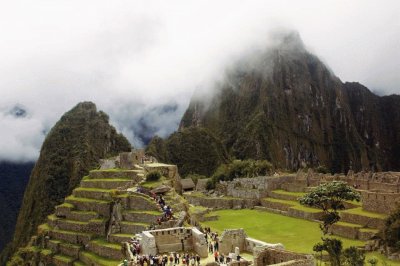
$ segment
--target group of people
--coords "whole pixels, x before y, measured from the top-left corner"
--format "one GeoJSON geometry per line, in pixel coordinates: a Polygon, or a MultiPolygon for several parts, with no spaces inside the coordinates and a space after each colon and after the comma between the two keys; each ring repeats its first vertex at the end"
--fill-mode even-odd
{"type": "MultiPolygon", "coordinates": [[[[213,255],[214,259],[214,261],[218,263],[219,264],[227,264],[232,261],[232,258],[228,256],[224,256],[223,254],[219,252],[219,237],[218,233],[214,232],[211,232],[211,230],[209,227],[205,227],[203,233],[205,234],[206,242],[208,246],[208,249],[209,253],[213,255]]],[[[238,256],[235,258],[239,261],[242,257],[238,256]]]]}
{"type": "MultiPolygon", "coordinates": [[[[166,203],[162,195],[158,195],[154,192],[146,191],[143,187],[139,186],[138,186],[136,191],[139,193],[145,194],[151,196],[155,201],[163,212],[162,216],[157,218],[155,222],[155,224],[160,225],[164,222],[174,218],[173,215],[172,208],[168,205],[166,203]]],[[[155,229],[154,225],[149,226],[150,231],[151,229],[155,229]]]]}
{"type": "Polygon", "coordinates": [[[135,256],[140,253],[141,249],[139,241],[135,238],[137,237],[132,237],[128,242],[128,246],[133,256],[135,256]]]}
{"type": "Polygon", "coordinates": [[[200,262],[201,258],[198,254],[192,254],[184,253],[186,254],[181,254],[174,252],[169,255],[163,254],[165,255],[154,255],[156,256],[148,255],[142,255],[136,254],[135,259],[128,260],[124,260],[122,266],[135,266],[139,265],[140,266],[176,266],[180,265],[193,266],[200,266],[200,262]]]}

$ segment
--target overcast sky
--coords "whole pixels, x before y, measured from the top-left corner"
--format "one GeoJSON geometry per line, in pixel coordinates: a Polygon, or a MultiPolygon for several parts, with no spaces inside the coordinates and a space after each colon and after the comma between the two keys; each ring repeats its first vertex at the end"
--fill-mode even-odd
{"type": "Polygon", "coordinates": [[[222,75],[224,67],[248,50],[265,46],[268,42],[268,32],[280,28],[293,29],[298,31],[308,49],[322,59],[342,81],[359,81],[374,91],[383,94],[400,93],[400,18],[400,5],[398,1],[239,1],[230,0],[222,1],[125,1],[38,0],[34,1],[3,1],[0,10],[0,160],[24,161],[36,159],[45,134],[64,112],[83,100],[90,100],[110,115],[113,124],[128,137],[135,146],[142,146],[142,140],[153,134],[165,136],[175,130],[195,88],[206,88],[222,75]],[[16,116],[15,105],[27,110],[27,115],[16,116]]]}

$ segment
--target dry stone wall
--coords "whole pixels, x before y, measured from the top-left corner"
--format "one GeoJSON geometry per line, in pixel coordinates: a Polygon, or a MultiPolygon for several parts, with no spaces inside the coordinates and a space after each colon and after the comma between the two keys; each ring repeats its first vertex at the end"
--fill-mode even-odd
{"type": "Polygon", "coordinates": [[[274,265],[275,264],[281,265],[314,266],[315,264],[314,259],[312,255],[296,253],[290,251],[268,247],[262,248],[257,248],[254,253],[254,266],[274,265]]]}
{"type": "Polygon", "coordinates": [[[362,194],[362,201],[363,205],[362,206],[364,210],[368,211],[381,213],[386,214],[388,214],[396,209],[398,201],[399,203],[400,201],[400,193],[387,193],[367,191],[362,191],[361,196],[362,194]]]}
{"type": "Polygon", "coordinates": [[[208,253],[207,247],[207,243],[205,241],[205,235],[195,228],[176,227],[174,228],[170,228],[158,230],[144,231],[142,234],[141,244],[144,253],[149,254],[156,254],[172,252],[177,252],[183,251],[187,252],[194,251],[202,257],[207,257],[208,253]]]}

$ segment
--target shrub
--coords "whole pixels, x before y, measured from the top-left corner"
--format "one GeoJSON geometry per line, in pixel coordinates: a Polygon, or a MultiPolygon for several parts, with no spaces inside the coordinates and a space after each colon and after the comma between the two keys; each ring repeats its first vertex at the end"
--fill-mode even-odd
{"type": "Polygon", "coordinates": [[[325,166],[321,165],[319,166],[314,170],[318,173],[327,174],[329,171],[325,166]]]}
{"type": "Polygon", "coordinates": [[[146,177],[146,181],[158,181],[161,177],[161,173],[158,171],[152,171],[148,173],[147,173],[146,177]]]}
{"type": "Polygon", "coordinates": [[[231,181],[236,178],[252,178],[258,176],[268,175],[272,168],[272,164],[265,160],[254,160],[250,159],[248,160],[235,160],[228,164],[221,164],[214,173],[212,177],[212,186],[210,183],[209,187],[214,188],[216,183],[220,181],[231,181]]]}
{"type": "Polygon", "coordinates": [[[197,185],[198,180],[201,179],[205,179],[208,177],[204,175],[194,174],[190,174],[185,177],[186,178],[191,178],[196,185],[197,185]]]}

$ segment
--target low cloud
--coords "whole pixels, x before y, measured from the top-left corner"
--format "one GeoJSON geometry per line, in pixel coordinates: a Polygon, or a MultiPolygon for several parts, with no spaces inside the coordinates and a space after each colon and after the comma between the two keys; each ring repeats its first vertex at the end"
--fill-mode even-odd
{"type": "Polygon", "coordinates": [[[0,29],[2,36],[0,43],[0,122],[3,127],[0,136],[0,160],[22,161],[35,160],[45,135],[62,114],[81,101],[88,100],[95,102],[99,108],[109,114],[112,123],[130,139],[134,146],[143,146],[154,133],[164,137],[176,129],[195,89],[200,88],[209,89],[223,74],[225,68],[249,50],[261,49],[269,43],[269,31],[279,28],[295,29],[299,32],[307,48],[318,56],[344,81],[358,81],[381,94],[399,93],[400,78],[398,71],[400,28],[397,11],[400,5],[397,1],[387,1],[383,4],[375,1],[281,1],[277,2],[228,0],[220,1],[115,1],[86,1],[64,0],[56,1],[40,0],[36,1],[10,1],[0,9],[0,29]],[[22,106],[27,113],[19,117],[14,114],[22,106]]]}

